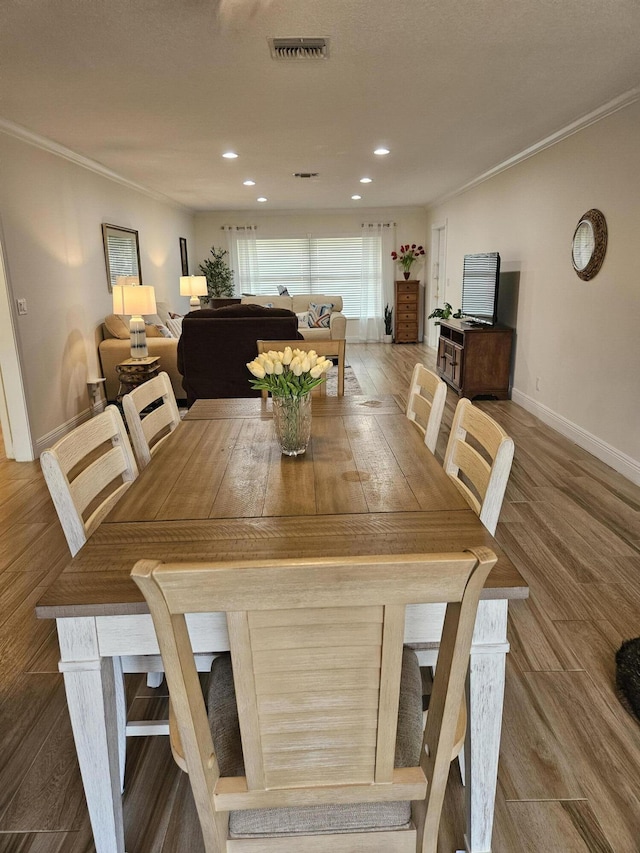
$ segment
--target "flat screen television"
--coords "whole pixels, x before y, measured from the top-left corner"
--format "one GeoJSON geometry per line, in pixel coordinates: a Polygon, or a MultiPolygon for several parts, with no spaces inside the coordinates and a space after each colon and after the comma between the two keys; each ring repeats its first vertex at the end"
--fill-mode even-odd
{"type": "Polygon", "coordinates": [[[461,309],[463,316],[466,321],[489,325],[497,324],[498,289],[500,270],[500,255],[496,252],[465,255],[464,260],[462,291],[462,304],[461,309]]]}

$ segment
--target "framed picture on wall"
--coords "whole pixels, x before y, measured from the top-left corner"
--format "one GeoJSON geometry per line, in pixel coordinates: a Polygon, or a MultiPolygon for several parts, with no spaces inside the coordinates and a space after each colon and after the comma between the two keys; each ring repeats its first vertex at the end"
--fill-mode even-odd
{"type": "Polygon", "coordinates": [[[185,276],[189,275],[188,263],[187,248],[187,242],[186,238],[179,238],[180,254],[182,275],[185,276]]]}

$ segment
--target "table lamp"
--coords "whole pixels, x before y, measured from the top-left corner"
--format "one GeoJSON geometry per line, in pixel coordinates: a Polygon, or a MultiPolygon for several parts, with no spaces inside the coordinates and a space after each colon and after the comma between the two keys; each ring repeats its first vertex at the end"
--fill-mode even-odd
{"type": "Polygon", "coordinates": [[[124,314],[131,315],[129,324],[131,345],[131,358],[137,360],[148,357],[145,326],[142,314],[155,314],[157,310],[153,286],[113,285],[113,310],[115,314],[124,314]]]}
{"type": "Polygon", "coordinates": [[[207,280],[205,276],[197,276],[193,275],[189,276],[180,276],[180,296],[190,296],[190,308],[193,310],[200,308],[199,296],[206,296],[208,293],[207,284],[207,280]]]}

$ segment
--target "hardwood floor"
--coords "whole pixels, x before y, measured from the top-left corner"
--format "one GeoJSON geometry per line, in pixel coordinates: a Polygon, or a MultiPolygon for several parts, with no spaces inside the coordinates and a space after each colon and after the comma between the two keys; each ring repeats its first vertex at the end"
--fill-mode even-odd
{"type": "MultiPolygon", "coordinates": [[[[613,690],[614,654],[623,639],[640,635],[640,489],[509,401],[479,403],[513,436],[517,451],[496,536],[530,585],[531,598],[510,604],[510,642],[493,853],[640,853],[640,724],[622,708],[613,690]]],[[[14,463],[0,456],[0,853],[89,853],[94,850],[74,751],[61,676],[57,673],[57,644],[54,624],[34,619],[34,603],[68,560],[68,550],[37,463],[14,463]]],[[[129,741],[125,808],[127,853],[200,853],[202,847],[188,783],[173,763],[166,737],[129,741]]],[[[349,345],[346,355],[364,393],[406,393],[415,361],[434,367],[434,352],[421,345],[349,345]]],[[[463,848],[462,789],[456,768],[452,768],[438,851],[449,853],[463,848]]],[[[163,688],[149,690],[142,675],[128,677],[129,718],[165,715],[163,688]]],[[[450,391],[436,454],[442,459],[456,399],[450,391]]]]}

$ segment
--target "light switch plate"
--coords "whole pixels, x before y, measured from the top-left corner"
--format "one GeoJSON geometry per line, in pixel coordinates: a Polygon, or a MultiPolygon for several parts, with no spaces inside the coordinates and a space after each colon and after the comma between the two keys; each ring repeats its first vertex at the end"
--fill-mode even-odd
{"type": "Polygon", "coordinates": [[[27,315],[27,303],[26,299],[17,299],[17,309],[19,315],[27,315]]]}

